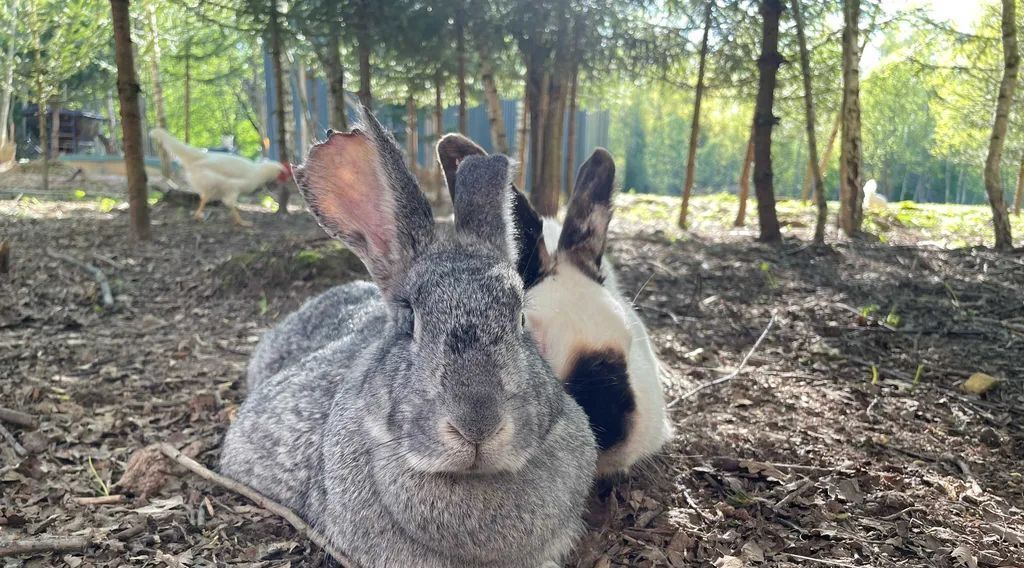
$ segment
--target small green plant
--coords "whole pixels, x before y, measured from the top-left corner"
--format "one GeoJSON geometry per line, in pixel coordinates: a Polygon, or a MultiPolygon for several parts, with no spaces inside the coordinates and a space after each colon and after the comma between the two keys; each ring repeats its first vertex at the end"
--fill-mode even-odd
{"type": "Polygon", "coordinates": [[[874,304],[862,307],[859,311],[862,317],[869,318],[875,315],[879,310],[879,306],[874,304]]]}
{"type": "Polygon", "coordinates": [[[111,211],[119,204],[119,200],[107,197],[102,197],[99,203],[99,208],[101,212],[106,213],[111,211]]]}
{"type": "Polygon", "coordinates": [[[105,496],[109,496],[109,487],[103,480],[98,473],[94,466],[91,456],[88,459],[88,465],[90,473],[92,474],[98,485],[104,497],[105,496]]]}
{"type": "Polygon", "coordinates": [[[307,249],[298,252],[295,257],[296,261],[302,264],[309,265],[316,264],[323,260],[323,255],[315,250],[307,249]]]}
{"type": "Polygon", "coordinates": [[[87,194],[83,189],[80,188],[73,190],[72,195],[74,199],[78,200],[82,200],[86,198],[87,194]]]}
{"type": "Polygon", "coordinates": [[[879,380],[879,374],[878,369],[876,365],[872,365],[871,369],[872,375],[872,385],[877,385],[879,380]]]}
{"type": "Polygon", "coordinates": [[[771,264],[766,261],[762,261],[759,266],[760,271],[764,274],[768,284],[770,288],[774,289],[778,288],[778,283],[776,279],[773,275],[771,269],[771,264]]]}
{"type": "Polygon", "coordinates": [[[894,305],[886,316],[885,319],[885,323],[890,326],[895,328],[900,326],[901,322],[901,317],[896,311],[897,307],[898,306],[894,305]]]}
{"type": "Polygon", "coordinates": [[[260,205],[264,208],[272,212],[276,212],[278,208],[278,202],[268,195],[264,195],[260,201],[260,205]]]}
{"type": "Polygon", "coordinates": [[[923,375],[924,369],[924,364],[919,364],[915,373],[913,380],[913,385],[915,386],[919,385],[923,375]]]}
{"type": "Polygon", "coordinates": [[[266,314],[269,308],[269,303],[267,299],[265,294],[261,294],[261,296],[258,302],[259,315],[262,316],[266,314]]]}

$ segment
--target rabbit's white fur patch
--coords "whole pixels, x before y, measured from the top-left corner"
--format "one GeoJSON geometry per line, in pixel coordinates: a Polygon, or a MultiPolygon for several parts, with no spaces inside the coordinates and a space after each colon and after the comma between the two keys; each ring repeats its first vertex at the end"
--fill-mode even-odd
{"type": "MultiPolygon", "coordinates": [[[[644,324],[618,288],[617,278],[610,262],[605,258],[602,262],[605,278],[603,284],[594,281],[569,262],[558,262],[553,272],[528,291],[526,306],[529,325],[545,357],[560,379],[566,380],[572,364],[580,353],[611,349],[624,355],[627,362],[628,382],[636,407],[628,424],[628,434],[624,440],[599,455],[598,475],[608,475],[628,470],[633,464],[656,453],[673,434],[666,418],[666,411],[660,376],[659,364],[644,324]]],[[[558,242],[562,227],[555,219],[543,219],[544,241],[549,250],[558,242]]]]}

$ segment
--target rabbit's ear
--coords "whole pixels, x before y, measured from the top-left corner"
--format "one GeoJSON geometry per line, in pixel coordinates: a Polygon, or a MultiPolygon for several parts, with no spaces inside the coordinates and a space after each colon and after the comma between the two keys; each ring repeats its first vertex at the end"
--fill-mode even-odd
{"type": "Polygon", "coordinates": [[[393,286],[407,271],[413,258],[433,240],[434,222],[430,207],[404,162],[401,153],[392,137],[368,111],[364,108],[361,125],[349,133],[331,133],[326,141],[313,146],[306,161],[296,172],[297,184],[315,218],[328,234],[339,239],[359,256],[386,296],[393,286]]]}
{"type": "Polygon", "coordinates": [[[447,188],[453,204],[455,200],[456,173],[459,165],[466,157],[474,155],[487,155],[483,149],[467,137],[455,133],[446,135],[439,140],[436,148],[438,161],[443,171],[447,188]]]}
{"type": "Polygon", "coordinates": [[[566,257],[589,276],[597,280],[601,279],[601,261],[604,250],[608,226],[612,216],[611,202],[615,172],[613,157],[604,148],[598,148],[579,169],[575,186],[558,244],[558,253],[566,257]]]}
{"type": "Polygon", "coordinates": [[[457,171],[453,200],[456,230],[460,233],[481,241],[490,246],[511,262],[517,262],[518,250],[512,218],[512,198],[514,190],[511,186],[511,169],[509,159],[503,155],[497,154],[490,156],[469,156],[462,160],[457,171]]]}
{"type": "Polygon", "coordinates": [[[549,257],[544,239],[542,219],[529,202],[528,198],[513,185],[512,218],[517,246],[517,269],[523,281],[524,288],[530,288],[539,281],[549,261],[549,257]]]}

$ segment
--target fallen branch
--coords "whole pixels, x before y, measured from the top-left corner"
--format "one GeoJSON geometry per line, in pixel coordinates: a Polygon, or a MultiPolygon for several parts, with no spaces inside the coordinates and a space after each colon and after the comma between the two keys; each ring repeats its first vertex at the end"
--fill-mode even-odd
{"type": "Polygon", "coordinates": [[[4,557],[49,552],[74,552],[84,550],[92,544],[92,539],[87,537],[65,537],[46,536],[26,539],[18,539],[0,543],[0,557],[4,557]]]}
{"type": "Polygon", "coordinates": [[[125,496],[122,494],[115,494],[113,495],[109,495],[93,497],[81,497],[75,498],[75,502],[80,505],[97,505],[118,504],[125,501],[125,496]]]}
{"type": "Polygon", "coordinates": [[[51,249],[46,249],[46,253],[53,258],[67,262],[76,266],[90,273],[96,280],[100,286],[102,298],[102,304],[104,308],[110,308],[114,305],[114,301],[108,281],[104,273],[98,268],[93,265],[80,261],[74,258],[55,251],[51,249]]]}
{"type": "Polygon", "coordinates": [[[680,396],[671,401],[666,408],[671,408],[678,403],[691,397],[703,390],[735,379],[742,371],[745,367],[748,361],[766,337],[775,322],[775,315],[773,314],[766,327],[759,337],[735,370],[727,375],[699,386],[680,396]]]}
{"type": "Polygon", "coordinates": [[[6,422],[30,429],[36,428],[36,419],[31,415],[18,411],[0,407],[0,422],[6,422]]]}
{"type": "Polygon", "coordinates": [[[10,431],[0,424],[0,434],[12,447],[14,451],[18,456],[23,457],[27,456],[28,454],[27,450],[21,445],[10,431]]]}
{"type": "Polygon", "coordinates": [[[243,484],[230,479],[210,470],[201,464],[185,455],[168,443],[160,443],[159,448],[162,453],[172,460],[195,474],[224,488],[246,497],[261,507],[277,515],[287,521],[301,534],[325,551],[345,568],[356,568],[357,564],[350,560],[290,509],[270,499],[251,488],[243,484]]]}

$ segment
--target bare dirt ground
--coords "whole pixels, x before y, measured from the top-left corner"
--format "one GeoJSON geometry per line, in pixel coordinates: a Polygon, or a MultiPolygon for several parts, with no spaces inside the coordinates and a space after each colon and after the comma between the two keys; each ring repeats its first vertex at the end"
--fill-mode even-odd
{"type": "MultiPolygon", "coordinates": [[[[794,238],[779,251],[751,243],[749,230],[682,235],[621,216],[613,225],[611,252],[665,362],[676,437],[663,456],[628,478],[598,487],[587,519],[592,528],[568,566],[607,568],[613,566],[1021,566],[1024,553],[1024,256],[976,249],[947,250],[845,242],[824,250],[805,248],[794,238]],[[979,370],[1003,380],[981,397],[962,391],[961,382],[979,370]],[[734,371],[774,314],[774,325],[748,363],[732,381],[691,392],[734,371]]],[[[126,239],[127,212],[88,201],[16,201],[0,196],[0,237],[12,245],[12,272],[0,277],[0,406],[36,415],[37,429],[1,422],[14,439],[0,438],[0,546],[13,539],[79,535],[92,543],[86,550],[7,557],[4,566],[320,566],[324,555],[283,521],[244,499],[171,464],[145,447],[166,441],[212,469],[217,465],[221,438],[242,397],[243,366],[260,333],[304,299],[340,281],[360,277],[360,263],[327,240],[303,212],[283,218],[249,209],[244,214],[256,228],[236,230],[221,207],[200,225],[181,207],[156,206],[153,242],[133,245],[126,239]],[[101,309],[98,286],[89,273],[47,254],[48,249],[93,264],[105,273],[114,292],[114,308],[101,309]],[[126,497],[109,505],[78,501],[107,494],[126,497]]]]}

